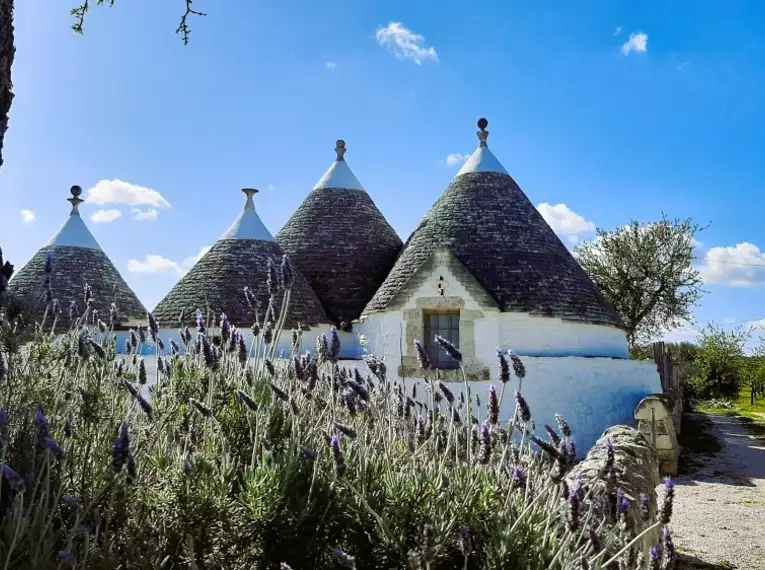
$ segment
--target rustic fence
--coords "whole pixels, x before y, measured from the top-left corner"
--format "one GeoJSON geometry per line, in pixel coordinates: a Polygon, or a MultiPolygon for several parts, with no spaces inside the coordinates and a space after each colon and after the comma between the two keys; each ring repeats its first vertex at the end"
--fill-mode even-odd
{"type": "Polygon", "coordinates": [[[673,361],[671,354],[667,349],[664,342],[658,342],[653,344],[653,355],[660,377],[662,386],[664,393],[679,391],[680,386],[679,369],[679,365],[673,361]]]}

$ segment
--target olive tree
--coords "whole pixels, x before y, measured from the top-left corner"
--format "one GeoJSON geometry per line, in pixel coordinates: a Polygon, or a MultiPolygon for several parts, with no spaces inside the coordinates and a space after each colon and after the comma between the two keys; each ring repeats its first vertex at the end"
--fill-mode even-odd
{"type": "Polygon", "coordinates": [[[614,230],[598,229],[595,239],[579,244],[574,251],[576,258],[622,318],[631,345],[647,343],[691,320],[691,311],[703,295],[701,275],[693,266],[695,235],[702,229],[690,220],[672,220],[663,215],[660,221],[646,223],[633,222],[614,230]]]}

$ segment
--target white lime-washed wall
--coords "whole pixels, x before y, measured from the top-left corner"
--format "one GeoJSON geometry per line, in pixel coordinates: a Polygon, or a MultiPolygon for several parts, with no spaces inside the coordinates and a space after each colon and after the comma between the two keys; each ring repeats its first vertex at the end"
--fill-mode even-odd
{"type": "MultiPolygon", "coordinates": [[[[521,357],[526,369],[526,375],[520,388],[530,408],[538,435],[545,437],[544,424],[555,425],[554,414],[561,414],[571,425],[579,456],[585,455],[607,427],[619,424],[634,425],[633,413],[636,405],[647,395],[662,391],[655,364],[651,362],[604,358],[560,357],[521,357]]],[[[480,420],[485,419],[489,385],[493,383],[499,392],[501,384],[493,373],[491,381],[468,381],[473,398],[478,395],[481,401],[480,420]]],[[[514,377],[507,383],[500,411],[501,422],[510,420],[515,408],[514,392],[519,386],[518,379],[514,377]]],[[[387,361],[390,379],[404,382],[407,390],[411,390],[412,384],[418,384],[418,395],[426,394],[422,378],[409,378],[402,380],[396,376],[393,362],[387,361]]],[[[365,375],[369,373],[363,361],[344,361],[345,366],[356,367],[365,375]]],[[[463,382],[449,382],[449,387],[457,397],[465,390],[463,382]]],[[[475,413],[475,398],[472,406],[475,413]]]]}
{"type": "MultiPolygon", "coordinates": [[[[339,336],[341,340],[341,358],[350,359],[360,359],[363,355],[358,333],[348,333],[340,331],[339,336]]],[[[330,333],[330,325],[312,327],[311,330],[303,332],[302,336],[301,345],[299,352],[309,352],[314,355],[317,336],[330,333]]],[[[286,357],[291,354],[292,346],[292,331],[284,331],[280,337],[276,352],[276,357],[286,357]]],[[[159,336],[163,341],[166,353],[170,354],[170,339],[174,340],[182,350],[183,344],[180,340],[180,334],[178,329],[160,329],[159,336]]],[[[119,353],[123,354],[129,332],[121,331],[114,334],[117,338],[117,348],[119,353]]],[[[243,330],[245,342],[254,357],[254,348],[253,335],[249,329],[243,330]]],[[[145,356],[155,354],[154,345],[149,342],[141,346],[140,353],[145,356]]],[[[193,342],[196,338],[196,331],[192,329],[193,342]]],[[[219,335],[219,330],[214,332],[219,335]]]]}

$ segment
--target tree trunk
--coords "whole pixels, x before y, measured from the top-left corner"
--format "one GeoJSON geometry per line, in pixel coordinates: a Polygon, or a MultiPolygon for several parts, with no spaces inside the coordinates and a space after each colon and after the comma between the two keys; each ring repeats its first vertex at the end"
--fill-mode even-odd
{"type": "Polygon", "coordinates": [[[0,168],[4,162],[2,153],[4,136],[8,126],[9,114],[13,97],[11,77],[11,70],[15,52],[13,18],[14,0],[0,0],[0,168]]]}

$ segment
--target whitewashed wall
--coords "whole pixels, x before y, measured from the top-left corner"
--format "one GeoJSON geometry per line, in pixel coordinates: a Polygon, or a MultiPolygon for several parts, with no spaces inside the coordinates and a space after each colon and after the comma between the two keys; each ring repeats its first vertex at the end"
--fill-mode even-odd
{"type": "MultiPolygon", "coordinates": [[[[522,380],[521,391],[529,405],[539,435],[545,437],[543,424],[555,426],[554,413],[562,415],[571,426],[580,457],[587,452],[606,428],[622,423],[633,424],[633,410],[640,400],[651,393],[662,392],[655,363],[620,359],[569,357],[562,358],[540,357],[521,357],[526,369],[526,377],[522,380]]],[[[501,420],[505,422],[511,417],[515,407],[514,392],[520,385],[515,376],[506,386],[500,413],[501,420]]],[[[473,396],[478,394],[482,403],[481,420],[486,418],[485,407],[488,395],[489,385],[493,383],[499,392],[501,384],[494,375],[491,382],[473,381],[468,383],[473,396]]],[[[363,361],[344,361],[345,366],[356,367],[364,374],[369,373],[363,361]]],[[[450,382],[449,387],[457,396],[464,391],[462,382],[450,382]]],[[[387,361],[390,379],[401,381],[395,374],[395,362],[387,361]]],[[[422,385],[423,379],[403,379],[407,389],[411,391],[412,383],[422,385]]],[[[418,394],[424,394],[424,387],[418,386],[418,394]]]]}

